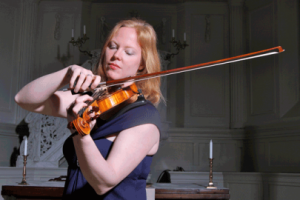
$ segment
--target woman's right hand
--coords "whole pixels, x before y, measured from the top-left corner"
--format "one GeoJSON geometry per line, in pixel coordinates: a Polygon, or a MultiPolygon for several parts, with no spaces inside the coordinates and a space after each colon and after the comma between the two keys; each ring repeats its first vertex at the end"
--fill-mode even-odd
{"type": "Polygon", "coordinates": [[[76,93],[85,91],[91,89],[93,90],[94,89],[98,86],[101,80],[101,77],[98,75],[94,75],[91,70],[89,70],[77,65],[70,65],[68,71],[68,76],[70,77],[69,84],[70,84],[69,88],[74,90],[73,91],[76,93]]]}

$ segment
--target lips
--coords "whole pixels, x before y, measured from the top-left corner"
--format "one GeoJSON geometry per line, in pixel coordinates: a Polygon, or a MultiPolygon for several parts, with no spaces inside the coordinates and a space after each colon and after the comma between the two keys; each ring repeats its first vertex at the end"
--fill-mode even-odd
{"type": "Polygon", "coordinates": [[[116,69],[121,68],[116,64],[112,63],[108,63],[108,66],[112,69],[116,69]]]}

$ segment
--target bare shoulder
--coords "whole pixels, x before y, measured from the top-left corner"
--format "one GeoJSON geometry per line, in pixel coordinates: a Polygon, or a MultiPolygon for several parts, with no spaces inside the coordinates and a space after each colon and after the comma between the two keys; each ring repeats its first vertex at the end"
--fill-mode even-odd
{"type": "Polygon", "coordinates": [[[111,154],[115,154],[113,153],[119,154],[120,152],[124,152],[124,151],[129,155],[135,156],[141,159],[145,157],[147,155],[151,155],[155,154],[158,149],[160,136],[159,129],[153,124],[144,124],[136,126],[135,126],[131,128],[127,129],[124,130],[119,133],[114,142],[114,145],[111,154]]]}
{"type": "Polygon", "coordinates": [[[119,133],[118,138],[126,140],[126,138],[127,138],[134,141],[138,141],[142,143],[146,143],[153,144],[159,141],[159,131],[157,127],[153,124],[149,124],[151,123],[147,124],[144,124],[136,126],[133,127],[122,131],[122,132],[119,133]]]}

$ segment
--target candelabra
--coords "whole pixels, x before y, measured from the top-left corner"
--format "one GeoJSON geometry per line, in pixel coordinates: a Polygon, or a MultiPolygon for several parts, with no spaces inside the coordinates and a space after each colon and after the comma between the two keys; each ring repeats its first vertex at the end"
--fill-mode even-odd
{"type": "Polygon", "coordinates": [[[29,155],[23,155],[24,160],[23,165],[24,163],[23,170],[23,177],[21,183],[18,184],[20,185],[29,185],[26,181],[26,170],[27,156],[29,155]]]}
{"type": "Polygon", "coordinates": [[[166,60],[170,61],[173,56],[174,58],[174,56],[179,54],[180,50],[184,50],[187,46],[190,46],[186,43],[185,39],[183,43],[180,42],[180,40],[176,41],[175,38],[176,37],[172,37],[171,41],[170,42],[176,49],[177,52],[175,53],[168,54],[165,56],[165,60],[166,60]]]}
{"type": "Polygon", "coordinates": [[[90,56],[88,57],[92,57],[92,56],[91,52],[82,50],[81,48],[84,43],[89,39],[85,33],[83,37],[77,37],[79,38],[75,41],[73,36],[71,39],[72,40],[68,42],[70,43],[74,46],[77,46],[80,52],[84,54],[90,56]]]}
{"type": "Polygon", "coordinates": [[[209,158],[209,165],[210,169],[209,176],[209,183],[207,187],[205,188],[210,189],[215,189],[218,188],[214,186],[213,181],[213,170],[212,172],[213,164],[213,158],[209,158]]]}

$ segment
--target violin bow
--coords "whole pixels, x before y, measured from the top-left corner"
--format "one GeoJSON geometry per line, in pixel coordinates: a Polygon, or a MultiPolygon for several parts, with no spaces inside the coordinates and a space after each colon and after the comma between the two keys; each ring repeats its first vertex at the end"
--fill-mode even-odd
{"type": "Polygon", "coordinates": [[[133,81],[135,82],[158,77],[166,76],[174,74],[186,72],[201,69],[232,63],[262,57],[281,53],[285,51],[281,46],[271,48],[267,49],[246,54],[241,55],[223,59],[204,63],[189,66],[173,69],[147,74],[130,77],[102,82],[96,87],[98,88],[104,86],[110,87],[112,86],[119,85],[126,82],[133,81]]]}

